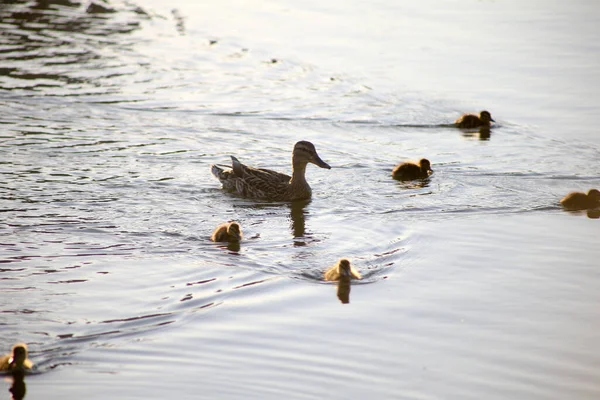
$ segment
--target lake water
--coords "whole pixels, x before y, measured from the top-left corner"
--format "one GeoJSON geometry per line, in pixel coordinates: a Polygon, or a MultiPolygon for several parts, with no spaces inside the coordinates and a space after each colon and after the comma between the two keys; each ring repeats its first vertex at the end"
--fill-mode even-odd
{"type": "MultiPolygon", "coordinates": [[[[183,398],[256,399],[596,399],[600,397],[600,221],[583,212],[564,212],[557,201],[569,191],[600,187],[600,137],[595,120],[600,113],[600,8],[590,1],[540,3],[428,0],[412,4],[388,1],[364,2],[221,1],[210,4],[185,0],[95,3],[53,1],[0,4],[0,263],[0,349],[7,352],[15,341],[26,341],[37,369],[25,379],[27,399],[183,398]],[[250,201],[224,193],[208,167],[236,155],[243,163],[289,172],[291,148],[297,140],[310,140],[332,170],[307,167],[307,178],[313,189],[312,201],[291,204],[250,201]],[[396,162],[424,157],[431,160],[434,173],[426,182],[399,183],[389,176],[396,162]],[[321,279],[324,269],[345,256],[365,277],[351,284],[350,294],[321,279]],[[489,109],[497,122],[490,134],[444,127],[462,113],[489,109]],[[246,235],[238,250],[208,241],[215,225],[235,218],[246,235]]],[[[0,384],[5,399],[13,382],[6,376],[0,384]]]]}

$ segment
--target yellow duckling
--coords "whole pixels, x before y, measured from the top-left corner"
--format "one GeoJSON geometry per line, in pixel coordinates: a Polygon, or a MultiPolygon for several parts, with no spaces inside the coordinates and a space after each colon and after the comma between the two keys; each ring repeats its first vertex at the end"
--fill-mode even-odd
{"type": "Polygon", "coordinates": [[[5,355],[0,358],[0,371],[21,371],[24,369],[30,369],[33,367],[33,363],[28,359],[27,347],[25,343],[16,343],[12,348],[11,353],[5,355]]]}
{"type": "Polygon", "coordinates": [[[418,165],[414,163],[410,162],[406,162],[396,165],[392,171],[392,178],[399,180],[411,180],[427,178],[432,172],[431,167],[430,161],[424,158],[420,159],[418,165]]]}
{"type": "Polygon", "coordinates": [[[572,192],[566,195],[560,202],[565,209],[574,211],[577,210],[581,210],[592,209],[600,206],[600,191],[596,189],[590,189],[587,194],[580,192],[572,192]]]}
{"type": "Polygon", "coordinates": [[[244,165],[236,157],[232,156],[232,169],[224,169],[216,165],[211,166],[212,174],[220,180],[224,189],[247,198],[260,199],[272,201],[291,201],[308,199],[312,196],[312,191],[305,178],[305,172],[308,163],[312,163],[321,168],[332,169],[329,165],[321,159],[312,143],[307,141],[300,141],[295,144],[292,154],[292,176],[264,168],[256,168],[244,165]]]}
{"type": "Polygon", "coordinates": [[[236,222],[230,222],[218,225],[213,232],[211,236],[211,240],[215,242],[237,242],[241,241],[242,237],[242,233],[240,225],[236,222]]]}
{"type": "Polygon", "coordinates": [[[327,281],[339,281],[345,279],[360,279],[362,278],[359,272],[351,266],[349,260],[345,259],[340,259],[337,263],[329,268],[324,274],[324,279],[327,281]]]}
{"type": "Polygon", "coordinates": [[[495,122],[491,115],[488,111],[482,110],[478,116],[474,114],[465,114],[459,117],[455,122],[455,126],[459,128],[467,128],[465,129],[475,128],[483,126],[490,126],[490,122],[495,122]]]}

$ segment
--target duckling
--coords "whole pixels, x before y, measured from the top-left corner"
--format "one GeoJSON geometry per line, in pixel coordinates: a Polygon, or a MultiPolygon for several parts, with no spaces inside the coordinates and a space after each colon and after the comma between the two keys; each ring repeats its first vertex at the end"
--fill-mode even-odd
{"type": "Polygon", "coordinates": [[[360,279],[362,278],[359,272],[351,266],[349,260],[345,259],[340,259],[337,263],[329,268],[324,274],[324,279],[327,281],[339,281],[345,279],[360,279]]]}
{"type": "Polygon", "coordinates": [[[596,189],[590,189],[587,194],[580,192],[572,192],[566,195],[560,202],[565,209],[574,211],[577,210],[594,209],[592,208],[600,207],[600,191],[596,189]]]}
{"type": "Polygon", "coordinates": [[[211,165],[211,173],[220,180],[224,189],[248,198],[259,199],[271,201],[292,201],[309,199],[313,193],[305,178],[305,172],[308,163],[312,163],[321,168],[331,169],[331,167],[319,157],[313,144],[307,141],[300,141],[295,144],[292,155],[292,176],[268,169],[251,167],[243,164],[235,157],[231,155],[232,163],[232,169],[225,170],[217,165],[211,165]]]}
{"type": "Polygon", "coordinates": [[[30,369],[33,367],[33,363],[27,358],[27,347],[25,343],[16,343],[12,348],[11,353],[5,355],[0,358],[0,371],[21,371],[24,369],[30,369]]]}
{"type": "Polygon", "coordinates": [[[240,225],[236,222],[230,222],[218,225],[213,232],[211,236],[211,240],[215,242],[237,242],[241,241],[242,237],[242,233],[240,225]]]}
{"type": "Polygon", "coordinates": [[[420,159],[418,165],[414,163],[410,162],[406,162],[396,165],[392,171],[392,178],[399,180],[410,180],[426,178],[432,173],[430,161],[424,158],[420,159]]]}
{"type": "Polygon", "coordinates": [[[490,122],[496,122],[491,116],[491,114],[487,111],[484,110],[480,112],[479,116],[472,114],[465,114],[458,118],[455,122],[455,126],[459,128],[467,128],[465,129],[476,128],[482,126],[490,126],[490,122]]]}

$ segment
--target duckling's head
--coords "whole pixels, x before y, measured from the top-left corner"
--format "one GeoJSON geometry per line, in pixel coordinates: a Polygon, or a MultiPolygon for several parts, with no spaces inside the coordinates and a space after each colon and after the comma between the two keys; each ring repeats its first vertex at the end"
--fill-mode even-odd
{"type": "Polygon", "coordinates": [[[340,259],[338,262],[338,271],[340,275],[340,277],[345,278],[350,278],[352,275],[351,268],[349,260],[345,259],[340,259]]]}
{"type": "Polygon", "coordinates": [[[241,229],[240,225],[236,222],[231,222],[227,227],[227,232],[230,237],[235,240],[240,241],[242,237],[241,229]]]}
{"type": "Polygon", "coordinates": [[[22,366],[27,358],[27,348],[26,344],[22,343],[18,343],[13,346],[12,351],[12,357],[10,363],[15,365],[18,366],[22,366]]]}
{"type": "Polygon", "coordinates": [[[293,151],[292,158],[292,163],[295,165],[301,164],[305,165],[310,162],[322,168],[331,169],[329,165],[320,158],[316,151],[315,146],[311,142],[305,141],[300,141],[295,144],[293,151]]]}
{"type": "Polygon", "coordinates": [[[419,160],[419,165],[423,173],[428,173],[432,172],[431,167],[430,161],[427,159],[424,158],[419,160]]]}
{"type": "Polygon", "coordinates": [[[600,202],[600,191],[596,189],[590,189],[588,192],[588,197],[593,200],[599,202],[600,202]]]}
{"type": "Polygon", "coordinates": [[[480,118],[484,123],[495,122],[495,121],[491,116],[491,114],[487,111],[484,110],[480,112],[480,118]]]}

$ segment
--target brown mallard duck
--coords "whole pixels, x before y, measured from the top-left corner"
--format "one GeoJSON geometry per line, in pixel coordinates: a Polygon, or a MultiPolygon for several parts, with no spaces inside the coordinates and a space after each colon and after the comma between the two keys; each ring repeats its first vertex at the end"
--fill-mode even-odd
{"type": "Polygon", "coordinates": [[[392,171],[392,178],[399,180],[410,180],[427,178],[432,172],[431,167],[430,161],[424,158],[419,160],[418,165],[414,163],[410,162],[406,162],[396,165],[392,171]]]}
{"type": "Polygon", "coordinates": [[[338,281],[346,279],[360,279],[362,278],[359,272],[351,266],[349,260],[345,259],[340,259],[337,263],[329,268],[324,274],[324,279],[327,281],[338,281]]]}
{"type": "Polygon", "coordinates": [[[490,126],[490,122],[495,122],[491,115],[488,111],[482,110],[478,116],[474,114],[465,114],[459,117],[455,122],[455,126],[459,128],[467,128],[465,129],[475,128],[483,126],[490,126]]]}
{"type": "Polygon", "coordinates": [[[218,225],[213,232],[211,236],[211,240],[215,242],[237,242],[241,241],[242,237],[242,233],[240,225],[236,222],[230,222],[218,225]]]}
{"type": "Polygon", "coordinates": [[[312,163],[322,168],[330,169],[331,167],[319,157],[313,144],[307,141],[300,141],[295,144],[292,155],[292,176],[281,173],[268,169],[250,167],[243,164],[235,157],[231,156],[233,169],[225,170],[216,165],[211,165],[211,170],[214,176],[220,180],[225,190],[250,198],[274,201],[290,201],[307,199],[311,197],[312,191],[305,178],[305,171],[308,163],[312,163]]]}
{"type": "Polygon", "coordinates": [[[13,346],[10,354],[6,354],[0,358],[0,371],[6,371],[10,372],[21,371],[25,369],[30,369],[33,367],[33,363],[27,358],[28,356],[27,347],[25,343],[18,343],[13,346]]]}
{"type": "Polygon", "coordinates": [[[560,201],[561,204],[565,209],[574,211],[577,210],[581,210],[592,209],[600,206],[600,191],[596,189],[590,189],[587,194],[580,192],[572,192],[568,194],[562,199],[560,201]]]}

